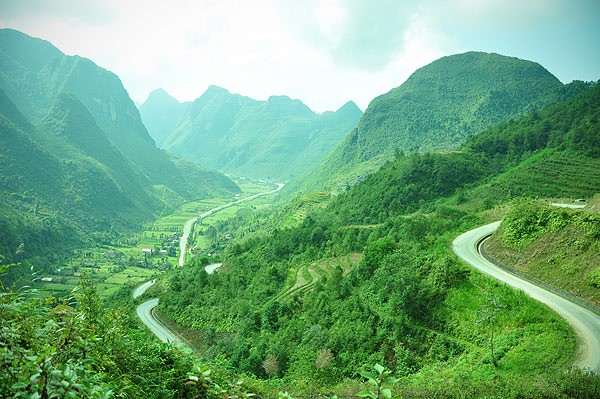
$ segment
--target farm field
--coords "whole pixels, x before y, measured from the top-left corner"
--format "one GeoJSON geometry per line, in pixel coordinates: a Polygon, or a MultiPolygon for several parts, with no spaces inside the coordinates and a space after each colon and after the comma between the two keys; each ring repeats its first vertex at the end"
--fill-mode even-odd
{"type": "MultiPolygon", "coordinates": [[[[101,296],[108,297],[125,284],[133,286],[153,278],[162,271],[177,265],[179,254],[179,240],[186,221],[216,207],[263,192],[273,189],[274,185],[266,182],[246,180],[236,182],[242,190],[242,194],[229,198],[213,198],[185,203],[174,212],[143,226],[143,230],[113,244],[115,245],[75,250],[69,259],[63,261],[53,267],[53,272],[36,278],[34,284],[42,296],[66,297],[78,284],[81,276],[86,275],[94,281],[101,296]]],[[[247,209],[255,210],[271,206],[273,196],[261,197],[226,208],[202,220],[200,231],[205,232],[217,223],[226,220],[247,209]]],[[[194,245],[199,249],[206,251],[214,244],[205,233],[195,235],[194,245]]]]}

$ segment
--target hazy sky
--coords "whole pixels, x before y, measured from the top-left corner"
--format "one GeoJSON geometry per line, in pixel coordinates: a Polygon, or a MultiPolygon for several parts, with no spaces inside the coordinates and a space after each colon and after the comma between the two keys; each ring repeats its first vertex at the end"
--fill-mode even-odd
{"type": "Polygon", "coordinates": [[[301,100],[316,112],[335,110],[349,100],[355,101],[363,110],[374,97],[400,85],[416,69],[442,56],[472,50],[500,53],[539,62],[564,83],[577,79],[587,81],[600,79],[600,0],[208,0],[0,0],[0,26],[13,28],[49,41],[67,54],[84,56],[118,75],[134,100],[142,103],[153,89],[162,88],[181,101],[195,100],[212,84],[222,86],[230,91],[261,100],[271,95],[287,95],[301,100]]]}

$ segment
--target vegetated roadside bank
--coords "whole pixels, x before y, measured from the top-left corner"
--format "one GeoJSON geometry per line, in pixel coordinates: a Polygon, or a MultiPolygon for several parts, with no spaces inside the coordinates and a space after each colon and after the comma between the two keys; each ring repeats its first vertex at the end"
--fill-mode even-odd
{"type": "Polygon", "coordinates": [[[519,271],[570,293],[600,307],[600,212],[587,210],[575,210],[555,207],[536,201],[518,201],[506,215],[499,230],[486,244],[486,251],[496,260],[519,271]]]}

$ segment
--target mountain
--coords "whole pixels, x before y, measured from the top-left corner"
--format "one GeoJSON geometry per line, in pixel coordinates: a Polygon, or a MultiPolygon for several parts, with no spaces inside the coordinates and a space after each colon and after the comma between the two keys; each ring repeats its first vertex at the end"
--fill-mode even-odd
{"type": "Polygon", "coordinates": [[[2,174],[0,181],[0,196],[3,206],[0,222],[0,253],[11,255],[20,244],[24,245],[29,256],[52,253],[81,243],[85,236],[99,238],[105,233],[116,230],[130,229],[151,218],[158,201],[153,195],[153,190],[146,177],[136,170],[110,142],[84,106],[73,95],[65,94],[58,96],[47,114],[36,127],[30,124],[0,89],[0,167],[2,174]]]}
{"type": "Polygon", "coordinates": [[[218,172],[207,170],[157,148],[142,123],[139,113],[117,77],[84,58],[66,56],[49,43],[12,30],[4,29],[0,31],[0,185],[0,254],[10,262],[16,259],[15,249],[24,244],[27,258],[48,259],[76,246],[107,243],[120,234],[139,228],[140,224],[152,219],[158,211],[168,210],[184,201],[214,194],[239,192],[239,188],[230,180],[218,172]]]}
{"type": "MultiPolygon", "coordinates": [[[[232,182],[223,176],[200,168],[188,178],[181,178],[183,172],[177,164],[181,162],[157,147],[144,126],[138,111],[118,77],[87,59],[77,56],[66,56],[48,42],[30,37],[20,32],[3,28],[0,32],[0,87],[29,121],[36,124],[45,116],[57,97],[63,92],[72,94],[86,108],[114,146],[137,168],[149,178],[150,184],[166,187],[182,198],[188,199],[207,195],[212,192],[237,191],[238,189],[232,182]]],[[[185,168],[189,171],[190,165],[185,168]]]]}
{"type": "Polygon", "coordinates": [[[335,112],[315,113],[300,101],[284,96],[272,96],[266,101],[259,101],[229,92],[225,89],[212,85],[202,96],[189,105],[178,104],[163,92],[154,92],[141,107],[142,116],[150,132],[161,146],[190,160],[221,171],[233,175],[287,180],[305,170],[339,142],[356,124],[362,113],[353,102],[349,102],[335,112]],[[163,136],[184,107],[183,114],[168,136],[163,136]]]}
{"type": "Polygon", "coordinates": [[[564,98],[565,89],[562,83],[539,64],[533,62],[495,54],[476,52],[470,52],[441,58],[415,72],[400,86],[376,98],[371,102],[357,126],[317,165],[287,188],[288,192],[303,190],[323,189],[339,191],[361,179],[398,154],[453,149],[470,136],[488,127],[532,109],[543,108],[564,98]]]}
{"type": "Polygon", "coordinates": [[[152,91],[145,102],[139,106],[140,115],[150,135],[156,142],[157,146],[161,147],[168,136],[176,126],[182,117],[186,109],[190,103],[181,103],[162,89],[157,89],[152,91]]]}

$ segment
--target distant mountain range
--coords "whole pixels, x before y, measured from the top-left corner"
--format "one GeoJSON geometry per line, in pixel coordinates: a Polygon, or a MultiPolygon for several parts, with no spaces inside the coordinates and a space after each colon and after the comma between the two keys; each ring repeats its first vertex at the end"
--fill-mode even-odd
{"type": "Polygon", "coordinates": [[[140,107],[142,118],[150,133],[159,146],[195,162],[231,175],[287,180],[301,173],[317,161],[337,144],[355,126],[363,112],[352,102],[347,103],[335,112],[315,113],[299,100],[293,100],[286,96],[272,96],[266,101],[259,101],[235,94],[216,86],[210,86],[205,93],[192,103],[180,103],[161,89],[154,91],[140,107]]]}
{"type": "Polygon", "coordinates": [[[9,254],[22,242],[32,255],[46,242],[50,247],[64,245],[74,238],[92,237],[138,227],[140,222],[152,219],[155,212],[167,210],[184,201],[216,194],[235,193],[240,190],[233,182],[220,173],[208,170],[158,149],[144,127],[138,111],[116,75],[97,66],[90,60],[76,56],[67,56],[49,43],[10,29],[1,29],[0,34],[0,155],[0,195],[2,199],[0,253],[9,254]],[[53,231],[54,238],[40,238],[41,231],[53,231]],[[68,239],[56,239],[61,230],[68,239]]]}
{"type": "Polygon", "coordinates": [[[534,109],[540,109],[557,102],[573,94],[570,86],[566,86],[539,64],[517,58],[482,52],[470,52],[442,58],[416,71],[400,86],[376,98],[371,102],[357,126],[325,158],[286,188],[287,192],[293,195],[296,191],[325,190],[340,191],[355,183],[379,168],[384,162],[395,158],[397,154],[453,149],[470,136],[500,122],[534,109]]]}

